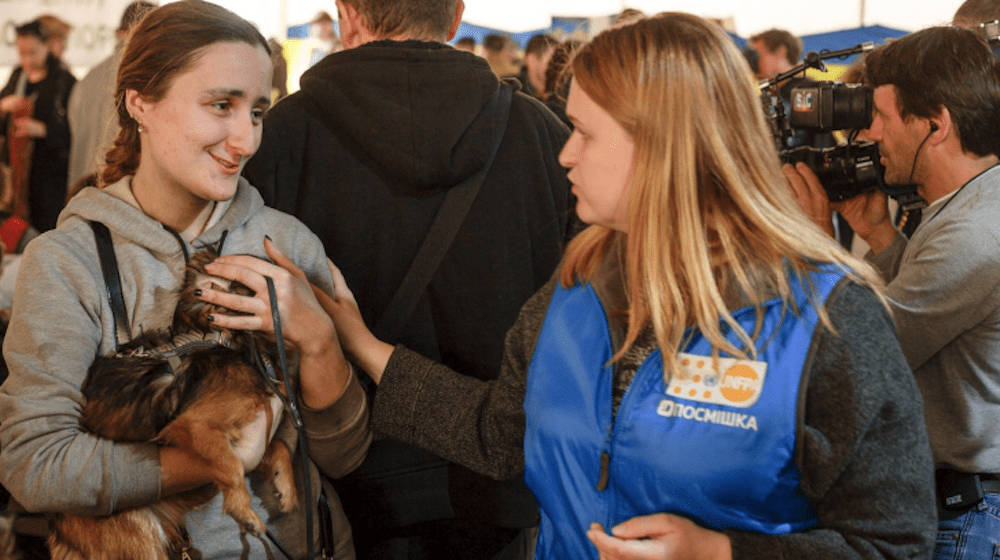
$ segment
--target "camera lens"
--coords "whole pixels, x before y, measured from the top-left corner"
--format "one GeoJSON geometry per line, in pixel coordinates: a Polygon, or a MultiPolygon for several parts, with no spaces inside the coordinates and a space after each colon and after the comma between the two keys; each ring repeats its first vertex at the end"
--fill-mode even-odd
{"type": "Polygon", "coordinates": [[[869,88],[856,84],[839,84],[832,88],[833,106],[834,104],[832,128],[837,130],[846,129],[862,129],[867,128],[871,125],[872,103],[872,96],[869,88]]]}

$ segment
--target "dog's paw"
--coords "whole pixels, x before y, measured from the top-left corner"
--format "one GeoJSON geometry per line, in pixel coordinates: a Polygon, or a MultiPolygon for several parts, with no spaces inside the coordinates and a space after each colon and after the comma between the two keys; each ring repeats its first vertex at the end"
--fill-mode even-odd
{"type": "Polygon", "coordinates": [[[280,512],[287,513],[293,510],[297,504],[297,491],[294,482],[293,474],[288,470],[278,469],[273,479],[273,483],[275,487],[274,495],[278,503],[278,508],[280,512]]]}
{"type": "Polygon", "coordinates": [[[258,516],[254,515],[252,519],[244,520],[242,527],[243,531],[259,538],[263,538],[266,532],[266,528],[265,526],[258,516]]]}
{"type": "Polygon", "coordinates": [[[249,533],[257,537],[263,537],[266,531],[266,527],[259,517],[250,506],[249,496],[244,493],[235,491],[226,493],[224,500],[224,511],[234,519],[240,527],[243,532],[249,533]]]}

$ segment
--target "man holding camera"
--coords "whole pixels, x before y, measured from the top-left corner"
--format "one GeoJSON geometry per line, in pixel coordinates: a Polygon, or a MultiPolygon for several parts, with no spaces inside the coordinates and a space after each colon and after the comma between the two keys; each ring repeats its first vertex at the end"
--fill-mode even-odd
{"type": "Polygon", "coordinates": [[[991,512],[1000,507],[1000,287],[1000,137],[995,128],[1000,119],[1000,63],[977,32],[955,27],[940,27],[921,30],[871,52],[866,59],[866,80],[874,89],[870,139],[878,143],[887,185],[915,184],[928,205],[918,228],[909,239],[896,230],[887,211],[886,194],[878,189],[831,206],[814,173],[803,164],[783,168],[797,199],[822,227],[829,229],[830,206],[841,212],[872,249],[866,257],[887,281],[886,293],[899,332],[900,342],[924,397],[926,422],[936,465],[940,524],[936,558],[956,557],[954,550],[961,544],[967,552],[965,558],[994,557],[994,535],[1000,533],[1000,523],[991,512]]]}

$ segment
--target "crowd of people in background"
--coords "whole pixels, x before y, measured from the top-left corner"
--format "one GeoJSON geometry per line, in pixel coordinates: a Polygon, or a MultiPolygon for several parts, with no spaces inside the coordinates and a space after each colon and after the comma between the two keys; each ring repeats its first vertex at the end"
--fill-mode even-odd
{"type": "MultiPolygon", "coordinates": [[[[464,0],[336,0],[312,19],[304,56],[296,57],[240,16],[205,0],[135,1],[121,14],[113,52],[78,79],[64,61],[71,24],[49,13],[13,28],[19,62],[0,94],[0,508],[0,560],[93,558],[111,539],[96,532],[87,548],[49,537],[63,514],[111,520],[170,496],[187,498],[217,478],[209,463],[188,448],[156,441],[120,442],[88,431],[82,418],[90,364],[99,356],[135,356],[129,337],[169,326],[190,255],[209,246],[221,255],[193,294],[213,310],[196,351],[224,346],[233,331],[262,332],[295,356],[285,367],[293,392],[251,411],[233,443],[261,529],[233,525],[233,505],[219,493],[183,514],[187,520],[164,558],[303,558],[316,554],[340,560],[516,560],[986,559],[1000,551],[1000,200],[1000,61],[999,0],[966,0],[950,25],[918,30],[861,55],[839,80],[863,86],[872,107],[870,124],[845,134],[802,126],[777,139],[760,91],[766,83],[785,114],[795,111],[794,91],[816,81],[793,71],[804,57],[801,37],[777,27],[752,35],[742,50],[717,21],[679,12],[649,14],[626,8],[591,38],[538,33],[521,45],[508,33],[458,37],[464,0]],[[824,155],[850,140],[877,145],[878,187],[846,199],[831,196],[815,163],[785,161],[786,149],[807,148],[824,155]],[[291,497],[254,472],[274,439],[298,457],[291,497]],[[10,546],[4,540],[4,520],[21,520],[10,546]]],[[[186,341],[153,353],[174,380],[189,374],[173,355],[186,341]]],[[[275,364],[252,361],[266,375],[275,364]]]]}
{"type": "MultiPolygon", "coordinates": [[[[104,154],[117,132],[109,89],[115,78],[123,47],[132,25],[157,4],[140,0],[127,6],[116,29],[113,53],[90,68],[78,82],[63,59],[72,25],[53,14],[46,14],[15,28],[19,62],[0,94],[0,137],[4,137],[3,161],[6,173],[0,200],[0,221],[13,216],[20,226],[3,238],[9,253],[21,253],[25,244],[37,234],[53,228],[64,204],[85,186],[95,186],[104,154]]],[[[487,34],[480,44],[471,36],[454,39],[454,47],[483,56],[499,79],[518,79],[521,91],[541,100],[571,128],[573,123],[565,119],[564,107],[570,79],[564,69],[573,51],[583,43],[578,39],[557,40],[553,34],[541,33],[530,37],[523,49],[508,34],[487,34]]],[[[291,67],[279,40],[268,39],[274,70],[272,98],[274,102],[288,95],[288,75],[299,75],[329,54],[343,49],[329,13],[321,10],[312,21],[307,57],[301,57],[301,66],[291,67]]],[[[631,22],[645,14],[629,8],[615,18],[619,25],[631,22]]]]}

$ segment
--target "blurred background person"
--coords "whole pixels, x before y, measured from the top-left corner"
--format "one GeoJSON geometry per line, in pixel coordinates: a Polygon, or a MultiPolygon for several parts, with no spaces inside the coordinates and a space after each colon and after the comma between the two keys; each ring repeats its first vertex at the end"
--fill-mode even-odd
{"type": "Polygon", "coordinates": [[[67,47],[69,34],[72,29],[71,25],[57,16],[50,14],[44,14],[37,18],[48,34],[47,46],[51,54],[57,59],[63,61],[63,55],[67,47]]]}
{"type": "Polygon", "coordinates": [[[477,47],[477,43],[474,37],[470,36],[466,36],[459,39],[455,41],[454,45],[456,49],[462,50],[476,54],[477,47]]]}
{"type": "Polygon", "coordinates": [[[288,95],[288,89],[287,85],[288,77],[288,67],[287,60],[284,55],[284,49],[281,43],[273,37],[268,40],[268,45],[271,51],[271,56],[273,68],[272,83],[272,103],[288,95]]]}
{"type": "Polygon", "coordinates": [[[742,49],[741,51],[748,64],[753,75],[756,80],[764,79],[761,73],[760,66],[760,60],[758,52],[753,47],[747,46],[742,49]]]}
{"type": "Polygon", "coordinates": [[[113,53],[93,67],[88,72],[74,87],[68,102],[68,120],[71,132],[67,186],[67,199],[71,198],[86,182],[87,177],[97,174],[99,165],[118,133],[117,113],[114,101],[114,90],[117,73],[125,41],[132,27],[157,5],[151,2],[140,0],[129,4],[122,13],[118,27],[115,32],[116,44],[113,53]]]}
{"type": "Polygon", "coordinates": [[[572,130],[574,125],[566,116],[566,102],[572,75],[569,63],[574,51],[581,45],[581,41],[570,39],[556,46],[547,66],[545,74],[545,89],[546,93],[545,104],[551,110],[572,130]]]}
{"type": "Polygon", "coordinates": [[[70,138],[70,131],[67,116],[68,99],[76,82],[75,78],[49,51],[49,34],[39,20],[35,20],[15,28],[16,43],[20,64],[13,72],[8,82],[0,92],[0,129],[6,132],[4,163],[10,164],[12,176],[11,188],[4,198],[5,206],[13,213],[26,220],[40,231],[52,230],[66,199],[70,138]]]}
{"type": "Polygon", "coordinates": [[[489,34],[484,37],[482,44],[482,55],[498,78],[515,77],[521,72],[518,59],[519,51],[517,43],[509,36],[502,34],[489,34]]]}
{"type": "Polygon", "coordinates": [[[524,60],[522,70],[518,77],[522,85],[522,91],[543,101],[547,95],[545,79],[546,69],[558,42],[554,37],[546,33],[541,33],[532,36],[527,43],[524,52],[524,60]]]}
{"type": "Polygon", "coordinates": [[[341,48],[340,41],[333,27],[333,19],[329,13],[325,11],[320,11],[312,21],[311,33],[315,41],[310,53],[309,62],[310,67],[314,65],[327,55],[333,52],[338,52],[341,48]]]}

